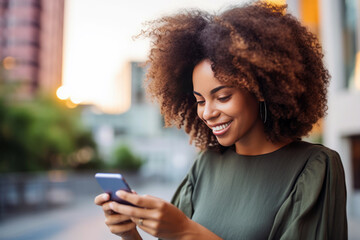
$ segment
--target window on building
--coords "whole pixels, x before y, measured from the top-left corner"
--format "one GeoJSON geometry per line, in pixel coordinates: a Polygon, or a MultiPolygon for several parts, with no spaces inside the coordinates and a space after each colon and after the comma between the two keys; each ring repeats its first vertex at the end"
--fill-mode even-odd
{"type": "Polygon", "coordinates": [[[346,87],[353,90],[360,90],[360,2],[356,0],[342,0],[342,7],[343,29],[344,55],[345,68],[346,80],[346,87]]]}
{"type": "Polygon", "coordinates": [[[144,67],[142,67],[140,62],[131,62],[131,78],[132,84],[131,82],[132,88],[132,103],[138,104],[140,103],[144,103],[145,101],[145,92],[143,86],[143,82],[145,78],[146,71],[144,67]]]}

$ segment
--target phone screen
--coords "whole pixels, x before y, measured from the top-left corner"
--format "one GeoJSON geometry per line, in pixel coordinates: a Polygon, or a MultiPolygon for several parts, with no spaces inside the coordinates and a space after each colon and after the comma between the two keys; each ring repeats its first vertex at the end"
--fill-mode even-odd
{"type": "Polygon", "coordinates": [[[110,195],[110,200],[118,202],[122,204],[132,205],[133,206],[132,204],[117,197],[115,193],[119,190],[123,190],[128,192],[132,192],[129,186],[121,174],[115,173],[96,173],[95,177],[97,181],[104,191],[110,195]]]}

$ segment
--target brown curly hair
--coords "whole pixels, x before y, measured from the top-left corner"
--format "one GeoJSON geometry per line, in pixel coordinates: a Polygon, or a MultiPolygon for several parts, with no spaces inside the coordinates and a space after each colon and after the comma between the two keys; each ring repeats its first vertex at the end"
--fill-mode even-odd
{"type": "Polygon", "coordinates": [[[268,112],[268,116],[264,130],[268,138],[273,142],[289,139],[297,139],[308,134],[316,122],[325,115],[327,108],[327,90],[329,74],[322,61],[323,56],[321,47],[316,36],[308,30],[294,17],[286,12],[287,5],[274,5],[261,2],[239,6],[234,6],[220,14],[211,14],[198,10],[184,10],[174,16],[167,16],[149,23],[149,28],[139,35],[151,38],[151,49],[148,61],[149,67],[145,84],[149,94],[159,102],[166,126],[174,125],[179,128],[183,127],[198,148],[204,149],[221,147],[212,132],[197,115],[196,99],[193,95],[192,76],[194,67],[203,59],[209,59],[212,63],[212,69],[216,78],[221,82],[233,86],[244,87],[251,92],[260,100],[265,100],[268,112]]]}

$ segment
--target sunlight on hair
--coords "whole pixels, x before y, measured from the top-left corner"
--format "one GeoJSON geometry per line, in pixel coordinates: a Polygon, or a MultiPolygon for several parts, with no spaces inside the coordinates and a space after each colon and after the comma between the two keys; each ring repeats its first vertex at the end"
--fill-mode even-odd
{"type": "Polygon", "coordinates": [[[286,4],[286,0],[265,0],[266,3],[278,5],[282,5],[286,4]]]}

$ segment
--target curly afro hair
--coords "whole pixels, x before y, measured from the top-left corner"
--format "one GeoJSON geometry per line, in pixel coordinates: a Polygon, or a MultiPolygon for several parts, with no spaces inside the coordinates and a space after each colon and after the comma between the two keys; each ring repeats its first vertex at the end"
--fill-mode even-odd
{"type": "Polygon", "coordinates": [[[316,122],[325,115],[327,108],[327,87],[330,76],[322,61],[323,56],[321,47],[316,36],[308,30],[294,17],[286,12],[287,5],[274,5],[261,2],[257,2],[239,7],[235,6],[219,14],[211,14],[198,10],[185,10],[173,16],[167,16],[149,23],[149,28],[140,34],[151,39],[151,49],[147,63],[149,67],[145,84],[151,96],[159,102],[166,126],[173,126],[182,127],[200,149],[220,149],[221,147],[212,132],[197,115],[196,99],[193,95],[192,76],[194,67],[203,59],[209,59],[212,63],[212,69],[216,78],[222,83],[241,88],[245,88],[252,93],[260,100],[265,100],[268,112],[268,116],[264,127],[267,138],[274,142],[290,139],[298,139],[308,134],[316,122]]]}

